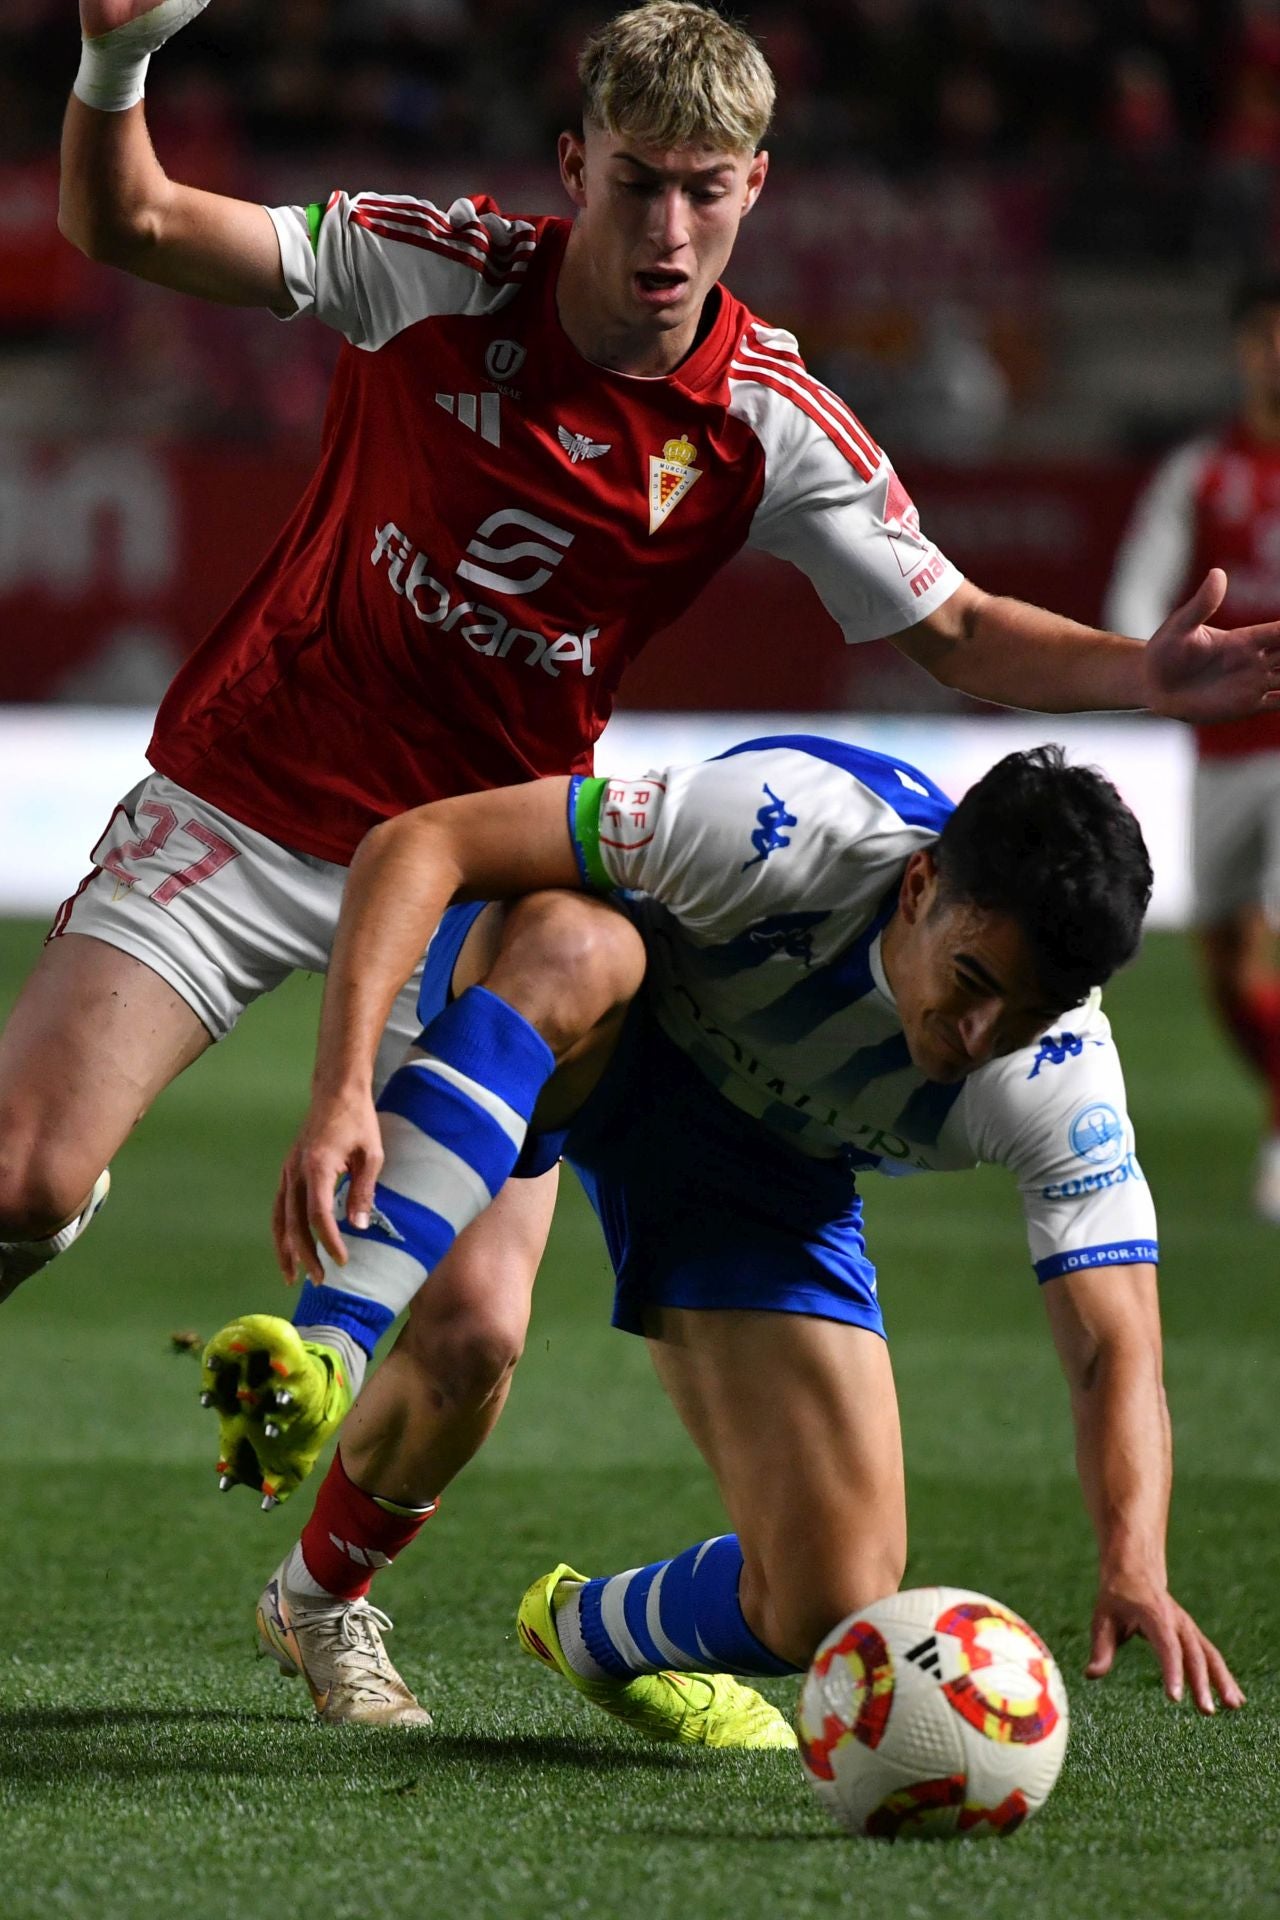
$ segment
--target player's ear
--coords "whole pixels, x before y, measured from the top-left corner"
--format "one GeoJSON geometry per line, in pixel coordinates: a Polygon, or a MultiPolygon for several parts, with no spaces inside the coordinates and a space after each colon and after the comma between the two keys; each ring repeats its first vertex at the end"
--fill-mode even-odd
{"type": "Polygon", "coordinates": [[[925,848],[916,850],[909,858],[903,873],[899,895],[899,909],[907,925],[915,925],[929,910],[937,891],[937,868],[931,851],[925,848]]]}
{"type": "Polygon", "coordinates": [[[769,157],[768,152],[762,149],[753,156],[746,178],[746,188],[742,211],[743,216],[751,210],[760,194],[768,171],[769,157]]]}
{"type": "Polygon", "coordinates": [[[560,177],[566,193],[575,206],[583,207],[586,203],[585,166],[585,145],[582,137],[566,130],[560,134],[558,142],[558,154],[560,177]]]}

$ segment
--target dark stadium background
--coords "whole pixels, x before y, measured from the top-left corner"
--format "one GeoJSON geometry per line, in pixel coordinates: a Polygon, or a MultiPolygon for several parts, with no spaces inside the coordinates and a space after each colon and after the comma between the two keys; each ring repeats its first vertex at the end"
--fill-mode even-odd
{"type": "MultiPolygon", "coordinates": [[[[1275,148],[1280,127],[1280,13],[1246,0],[815,0],[750,10],[780,80],[772,178],[733,259],[733,286],[767,318],[797,331],[812,367],[848,399],[900,465],[934,539],[976,578],[1095,619],[1115,536],[1146,457],[1226,404],[1224,305],[1237,273],[1270,258],[1277,241],[1275,148]]],[[[71,0],[5,0],[0,38],[0,700],[150,700],[265,545],[308,467],[335,343],[321,330],[181,299],[86,264],[55,233],[56,139],[77,41],[71,0]]],[[[500,0],[219,0],[161,55],[148,109],[160,156],[177,178],[267,201],[323,199],[334,184],[442,196],[485,188],[514,209],[559,209],[554,136],[574,115],[573,49],[597,12],[500,0]]],[[[726,705],[709,649],[687,646],[708,619],[733,631],[740,706],[914,708],[946,697],[885,649],[842,649],[806,587],[768,561],[744,560],[631,676],[623,701],[641,707],[726,705]],[[776,631],[785,617],[795,630],[781,671],[776,631]]]]}

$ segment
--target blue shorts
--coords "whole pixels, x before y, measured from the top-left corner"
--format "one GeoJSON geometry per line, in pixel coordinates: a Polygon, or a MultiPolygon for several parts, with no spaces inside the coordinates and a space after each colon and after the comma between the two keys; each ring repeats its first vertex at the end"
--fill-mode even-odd
{"type": "Polygon", "coordinates": [[[452,979],[461,948],[474,923],[488,903],[477,901],[447,908],[428,947],[424,962],[418,1001],[418,1016],[424,1029],[453,999],[452,979]]]}
{"type": "MultiPolygon", "coordinates": [[[[845,1163],[803,1155],[726,1101],[659,1028],[643,998],[632,1008],[614,1059],[567,1135],[531,1136],[519,1172],[540,1172],[561,1150],[574,1167],[601,1222],[616,1279],[613,1325],[642,1334],[646,1308],[743,1309],[797,1313],[853,1324],[884,1335],[873,1264],[867,1255],[854,1176],[845,1163]]],[[[419,1008],[425,1026],[446,1003],[456,955],[481,906],[449,908],[427,954],[419,1008]]]]}

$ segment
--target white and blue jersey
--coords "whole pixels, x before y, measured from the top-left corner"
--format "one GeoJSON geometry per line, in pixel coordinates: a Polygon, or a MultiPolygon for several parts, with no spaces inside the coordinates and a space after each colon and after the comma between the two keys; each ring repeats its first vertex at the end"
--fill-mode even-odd
{"type": "Polygon", "coordinates": [[[780,736],[746,743],[707,763],[659,771],[638,780],[581,779],[570,790],[570,826],[584,878],[593,888],[626,893],[649,950],[648,1009],[658,1028],[763,1141],[773,1140],[770,1168],[806,1159],[818,1186],[868,1170],[897,1176],[999,1163],[1011,1171],[1021,1192],[1033,1265],[1041,1281],[1078,1269],[1156,1259],[1155,1211],[1135,1151],[1120,1062],[1097,994],[1037,1042],[948,1085],[930,1082],[913,1066],[881,957],[881,934],[894,908],[905,861],[940,833],[952,802],[917,769],[881,755],[812,736],[780,736]]]}

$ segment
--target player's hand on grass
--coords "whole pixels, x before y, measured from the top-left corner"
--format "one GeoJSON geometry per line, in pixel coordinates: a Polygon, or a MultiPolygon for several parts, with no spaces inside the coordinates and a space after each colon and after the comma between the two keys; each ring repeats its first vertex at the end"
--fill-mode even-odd
{"type": "Polygon", "coordinates": [[[1264,704],[1270,708],[1280,703],[1280,620],[1228,630],[1206,624],[1222,603],[1228,578],[1221,568],[1212,568],[1191,598],[1170,614],[1151,638],[1145,651],[1146,703],[1153,712],[1188,721],[1207,722],[1245,715],[1264,704]]]}
{"type": "Polygon", "coordinates": [[[346,1265],[347,1251],[338,1227],[335,1191],[345,1175],[350,1180],[340,1199],[345,1216],[357,1229],[369,1226],[376,1184],[383,1161],[381,1134],[371,1095],[362,1093],[316,1099],[283,1168],[274,1209],[273,1230],[278,1265],[290,1284],[300,1271],[317,1284],[324,1282],[318,1249],[324,1249],[339,1266],[346,1265]]]}
{"type": "Polygon", "coordinates": [[[137,22],[136,33],[129,36],[131,41],[136,39],[138,52],[155,51],[208,5],[210,0],[80,0],[80,21],[83,34],[90,38],[96,38],[137,22]],[[153,20],[146,19],[151,14],[158,16],[153,20]]]}
{"type": "Polygon", "coordinates": [[[1144,1637],[1153,1648],[1161,1668],[1165,1692],[1171,1700],[1180,1701],[1187,1687],[1198,1711],[1208,1716],[1215,1712],[1215,1698],[1231,1709],[1244,1705],[1244,1695],[1220,1652],[1162,1584],[1146,1579],[1118,1578],[1103,1582],[1093,1616],[1091,1650],[1085,1676],[1096,1679],[1110,1672],[1118,1646],[1131,1637],[1144,1637]]]}

